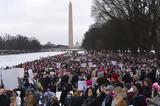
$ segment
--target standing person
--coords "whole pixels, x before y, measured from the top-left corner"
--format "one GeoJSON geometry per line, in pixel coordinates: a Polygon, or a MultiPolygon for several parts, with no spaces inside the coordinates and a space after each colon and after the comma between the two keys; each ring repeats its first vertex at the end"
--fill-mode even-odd
{"type": "Polygon", "coordinates": [[[60,97],[60,102],[62,105],[63,106],[65,104],[65,100],[67,96],[67,95],[69,92],[68,88],[67,90],[66,88],[65,86],[60,97]]]}
{"type": "Polygon", "coordinates": [[[158,83],[154,83],[152,86],[152,98],[150,99],[151,98],[147,98],[147,103],[148,101],[149,106],[160,106],[160,85],[159,87],[158,83]]]}
{"type": "Polygon", "coordinates": [[[9,99],[5,93],[5,90],[1,88],[0,89],[0,106],[10,106],[10,102],[9,99]]]}
{"type": "Polygon", "coordinates": [[[50,101],[51,97],[54,97],[55,95],[56,94],[49,89],[47,89],[47,90],[44,94],[44,96],[47,96],[50,101]]]}
{"type": "Polygon", "coordinates": [[[91,87],[86,90],[87,98],[83,103],[82,106],[97,106],[96,93],[94,90],[95,89],[92,89],[91,87]]]}
{"type": "Polygon", "coordinates": [[[132,105],[135,106],[147,106],[146,99],[142,92],[142,88],[140,83],[136,83],[133,87],[133,93],[134,93],[132,101],[132,105]]]}
{"type": "Polygon", "coordinates": [[[51,97],[50,101],[48,102],[46,106],[60,106],[58,101],[57,97],[51,97]]]}
{"type": "Polygon", "coordinates": [[[16,99],[17,98],[13,96],[11,97],[10,98],[10,106],[17,106],[16,99]]]}
{"type": "Polygon", "coordinates": [[[84,94],[83,95],[83,91],[81,91],[77,90],[73,95],[73,97],[72,104],[70,105],[75,106],[80,106],[84,103],[83,102],[86,98],[84,94]]]}
{"type": "Polygon", "coordinates": [[[127,96],[127,94],[123,91],[121,87],[116,87],[115,90],[115,96],[112,102],[112,105],[110,106],[128,106],[126,100],[125,99],[127,96]]]}
{"type": "Polygon", "coordinates": [[[149,79],[147,79],[143,81],[143,87],[142,91],[145,97],[147,98],[151,98],[152,91],[152,87],[151,82],[149,79]]]}
{"type": "Polygon", "coordinates": [[[24,102],[25,92],[25,88],[23,84],[21,84],[19,88],[16,90],[18,90],[20,91],[20,95],[19,96],[21,100],[21,102],[20,100],[21,106],[24,106],[24,102]]]}
{"type": "Polygon", "coordinates": [[[24,99],[25,103],[25,106],[36,106],[36,101],[34,96],[32,92],[33,91],[27,91],[26,95],[24,99]]]}
{"type": "Polygon", "coordinates": [[[112,98],[112,88],[113,87],[109,86],[102,85],[100,88],[100,94],[97,99],[97,105],[100,106],[111,106],[113,96],[112,98]]]}

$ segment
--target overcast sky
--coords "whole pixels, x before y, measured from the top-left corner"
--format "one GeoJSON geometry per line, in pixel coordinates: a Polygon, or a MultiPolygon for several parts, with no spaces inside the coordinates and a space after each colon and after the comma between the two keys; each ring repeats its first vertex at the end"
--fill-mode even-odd
{"type": "MultiPolygon", "coordinates": [[[[50,41],[55,44],[68,44],[68,10],[69,0],[0,0],[0,35],[4,35],[6,33],[13,35],[18,34],[20,34],[31,37],[31,36],[35,37],[40,40],[41,43],[44,44],[49,41],[50,41]]],[[[81,43],[84,36],[84,34],[88,29],[91,24],[94,23],[93,18],[91,18],[91,8],[92,0],[70,0],[72,1],[73,9],[73,14],[74,34],[74,43],[78,41],[79,42],[81,43]]]]}

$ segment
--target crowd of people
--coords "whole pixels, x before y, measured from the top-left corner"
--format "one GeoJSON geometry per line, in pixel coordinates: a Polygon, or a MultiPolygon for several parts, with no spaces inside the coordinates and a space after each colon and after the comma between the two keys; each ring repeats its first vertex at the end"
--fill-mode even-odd
{"type": "Polygon", "coordinates": [[[19,88],[15,89],[11,91],[6,91],[1,85],[0,94],[0,106],[160,106],[160,60],[157,59],[154,53],[134,54],[129,52],[123,53],[119,52],[115,53],[108,51],[104,51],[98,52],[94,51],[90,51],[79,53],[75,51],[71,51],[64,54],[43,58],[33,61],[20,64],[14,67],[24,68],[25,72],[25,77],[19,80],[19,88]],[[34,78],[30,81],[27,70],[32,69],[34,74],[34,78]],[[79,82],[86,82],[82,85],[86,85],[82,90],[79,82]],[[57,96],[57,92],[61,92],[60,98],[57,96]]]}

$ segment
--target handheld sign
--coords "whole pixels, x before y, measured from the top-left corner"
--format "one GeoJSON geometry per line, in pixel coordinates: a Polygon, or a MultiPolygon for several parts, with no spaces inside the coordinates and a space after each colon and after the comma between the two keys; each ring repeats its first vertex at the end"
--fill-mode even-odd
{"type": "Polygon", "coordinates": [[[24,68],[13,68],[13,70],[17,71],[18,77],[20,78],[24,78],[24,68]]]}
{"type": "Polygon", "coordinates": [[[91,66],[94,68],[96,68],[98,66],[95,64],[91,66]]]}
{"type": "Polygon", "coordinates": [[[83,90],[81,91],[86,90],[87,87],[86,82],[87,81],[78,81],[78,90],[83,90]]]}
{"type": "Polygon", "coordinates": [[[113,66],[117,65],[117,61],[112,61],[112,64],[113,66]]]}
{"type": "Polygon", "coordinates": [[[61,65],[61,63],[56,63],[57,68],[60,69],[61,65]]]}
{"type": "Polygon", "coordinates": [[[86,67],[86,63],[84,63],[80,65],[82,66],[80,67],[85,68],[86,67]]]}
{"type": "Polygon", "coordinates": [[[31,68],[30,70],[29,68],[28,72],[29,76],[28,80],[30,81],[28,82],[33,84],[33,80],[34,76],[31,68]]]}
{"type": "Polygon", "coordinates": [[[2,70],[2,79],[4,86],[5,89],[7,90],[11,90],[17,88],[18,88],[18,75],[16,71],[13,70],[15,69],[8,69],[6,70],[2,70]]]}
{"type": "Polygon", "coordinates": [[[93,67],[93,66],[92,62],[90,62],[88,63],[89,67],[93,67]]]}
{"type": "Polygon", "coordinates": [[[32,70],[33,69],[29,69],[28,72],[30,78],[33,78],[34,76],[32,70]]]}
{"type": "Polygon", "coordinates": [[[50,72],[50,75],[54,75],[56,73],[54,72],[50,72]]]}
{"type": "Polygon", "coordinates": [[[123,64],[121,63],[119,64],[118,64],[121,69],[123,66],[123,64]]]}

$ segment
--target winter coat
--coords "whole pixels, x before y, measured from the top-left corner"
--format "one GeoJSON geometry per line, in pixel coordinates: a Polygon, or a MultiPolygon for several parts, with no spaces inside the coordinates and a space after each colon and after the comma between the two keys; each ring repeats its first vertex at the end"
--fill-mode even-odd
{"type": "Polygon", "coordinates": [[[82,106],[97,106],[97,103],[96,98],[92,97],[88,97],[83,103],[82,106]]]}
{"type": "Polygon", "coordinates": [[[132,102],[133,106],[147,106],[147,105],[144,95],[140,94],[138,95],[132,99],[132,102]]]}
{"type": "Polygon", "coordinates": [[[106,95],[102,103],[101,102],[102,106],[111,106],[112,102],[112,96],[110,95],[106,95]]]}
{"type": "Polygon", "coordinates": [[[160,106],[160,97],[158,95],[153,98],[148,100],[149,105],[147,106],[160,106]]]}
{"type": "Polygon", "coordinates": [[[82,96],[78,97],[73,97],[72,99],[71,106],[81,106],[83,103],[85,99],[85,96],[82,96]]]}
{"type": "Polygon", "coordinates": [[[101,93],[97,98],[97,102],[98,106],[102,106],[101,105],[104,100],[106,95],[104,94],[106,93],[101,93]]]}
{"type": "Polygon", "coordinates": [[[150,98],[152,93],[152,88],[147,87],[143,87],[143,94],[144,94],[146,98],[150,98]]]}
{"type": "Polygon", "coordinates": [[[64,104],[65,102],[66,96],[67,98],[68,91],[67,90],[63,90],[61,95],[60,98],[60,103],[64,104]]]}
{"type": "Polygon", "coordinates": [[[7,96],[2,94],[1,96],[0,94],[0,106],[10,106],[9,99],[7,96]]]}

